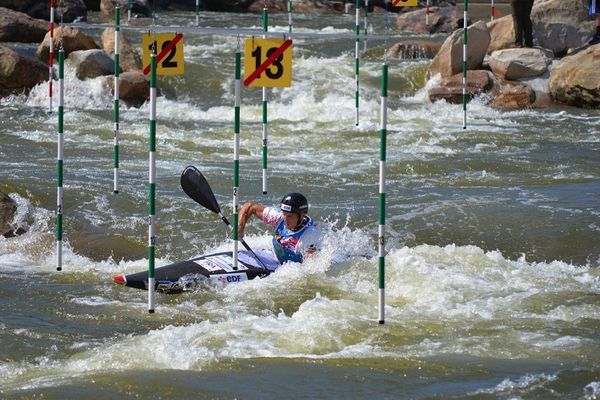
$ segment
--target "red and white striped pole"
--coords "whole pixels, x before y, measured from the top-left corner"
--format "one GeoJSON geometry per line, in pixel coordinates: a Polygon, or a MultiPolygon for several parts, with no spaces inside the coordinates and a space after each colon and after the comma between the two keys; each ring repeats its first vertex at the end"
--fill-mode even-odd
{"type": "Polygon", "coordinates": [[[426,25],[429,25],[430,6],[430,2],[431,1],[427,0],[426,5],[426,13],[425,11],[426,19],[426,25]]]}
{"type": "Polygon", "coordinates": [[[48,83],[49,93],[49,111],[50,115],[53,111],[53,94],[52,96],[53,88],[53,63],[54,41],[54,24],[55,4],[55,0],[50,0],[50,33],[49,56],[49,79],[48,83]]]}

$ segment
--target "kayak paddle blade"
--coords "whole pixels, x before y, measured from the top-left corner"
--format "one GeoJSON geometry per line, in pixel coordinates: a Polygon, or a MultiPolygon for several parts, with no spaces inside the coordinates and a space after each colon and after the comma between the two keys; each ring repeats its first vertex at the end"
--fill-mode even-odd
{"type": "Polygon", "coordinates": [[[188,166],[183,170],[181,177],[181,185],[184,192],[192,199],[204,207],[216,213],[220,213],[220,208],[218,203],[210,186],[200,171],[195,166],[188,166]]]}

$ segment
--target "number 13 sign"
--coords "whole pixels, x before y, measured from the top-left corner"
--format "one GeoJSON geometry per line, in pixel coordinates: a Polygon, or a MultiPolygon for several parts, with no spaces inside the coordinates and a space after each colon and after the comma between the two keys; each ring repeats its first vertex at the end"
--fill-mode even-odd
{"type": "Polygon", "coordinates": [[[292,40],[262,39],[250,38],[246,39],[244,55],[244,85],[251,87],[290,87],[292,78],[292,40]]]}

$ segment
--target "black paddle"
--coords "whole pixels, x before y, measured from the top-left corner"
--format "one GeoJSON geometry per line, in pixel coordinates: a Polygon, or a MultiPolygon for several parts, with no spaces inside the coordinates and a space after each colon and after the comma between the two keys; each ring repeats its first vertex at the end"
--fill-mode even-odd
{"type": "MultiPolygon", "coordinates": [[[[192,199],[204,207],[220,216],[222,221],[229,227],[233,229],[230,222],[223,214],[211,188],[207,181],[200,171],[195,166],[188,166],[183,170],[181,177],[181,185],[184,192],[192,199]]],[[[239,240],[245,248],[250,252],[263,267],[266,271],[268,269],[243,238],[239,240]]]]}

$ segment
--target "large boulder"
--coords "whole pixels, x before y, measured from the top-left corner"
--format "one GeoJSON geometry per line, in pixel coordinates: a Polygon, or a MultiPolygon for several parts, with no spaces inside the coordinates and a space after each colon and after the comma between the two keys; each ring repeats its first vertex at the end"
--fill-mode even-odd
{"type": "MultiPolygon", "coordinates": [[[[25,13],[32,17],[50,21],[50,1],[32,0],[0,0],[0,6],[25,13]]],[[[87,16],[87,9],[83,0],[56,0],[55,21],[60,21],[59,14],[64,22],[71,22],[77,20],[86,20],[87,16]]]]}
{"type": "MultiPolygon", "coordinates": [[[[58,60],[58,52],[62,41],[66,58],[73,51],[81,50],[98,49],[99,47],[92,38],[76,28],[66,27],[58,27],[54,33],[54,50],[55,54],[54,59],[58,60]]],[[[50,32],[48,32],[44,38],[43,42],[38,47],[36,54],[42,60],[48,60],[49,46],[51,38],[50,37],[50,32]]]]}
{"type": "Polygon", "coordinates": [[[488,55],[498,50],[509,48],[514,46],[515,38],[514,26],[512,16],[508,15],[487,23],[487,26],[490,33],[490,43],[488,47],[488,55]]]}
{"type": "Polygon", "coordinates": [[[14,201],[6,194],[0,191],[0,235],[4,235],[11,231],[12,231],[12,223],[16,209],[16,205],[14,201]]]}
{"type": "Polygon", "coordinates": [[[600,45],[595,45],[588,48],[573,55],[565,57],[552,68],[549,84],[551,94],[555,101],[579,107],[594,108],[600,107],[600,45]]]}
{"type": "Polygon", "coordinates": [[[40,83],[48,79],[48,66],[37,60],[28,58],[21,55],[8,47],[0,46],[0,97],[25,92],[40,83]]]}
{"type": "Polygon", "coordinates": [[[518,80],[522,78],[537,76],[544,74],[547,70],[551,60],[543,50],[534,48],[514,48],[495,51],[488,57],[488,62],[494,74],[508,80],[518,80]]]}
{"type": "MultiPolygon", "coordinates": [[[[150,85],[149,78],[140,71],[129,71],[120,74],[119,85],[119,97],[126,105],[136,107],[140,106],[149,99],[149,95],[150,85]]],[[[114,80],[109,77],[105,77],[103,83],[114,94],[114,80]]]]}
{"type": "Polygon", "coordinates": [[[17,11],[22,12],[34,18],[49,20],[49,2],[42,1],[36,0],[0,0],[0,7],[2,7],[17,11]]]}
{"type": "Polygon", "coordinates": [[[49,23],[43,20],[33,18],[24,13],[5,8],[0,7],[0,42],[13,42],[38,43],[42,41],[46,33],[49,29],[49,23]]]}
{"type": "Polygon", "coordinates": [[[436,42],[425,40],[406,40],[395,44],[389,49],[387,53],[389,57],[400,59],[424,59],[422,58],[432,59],[439,51],[441,47],[441,44],[436,42]]]}
{"type": "Polygon", "coordinates": [[[88,50],[80,50],[72,52],[69,56],[69,58],[74,64],[76,71],[76,77],[81,80],[107,75],[114,74],[114,61],[107,53],[99,49],[92,49],[88,50]]]}
{"type": "Polygon", "coordinates": [[[494,86],[490,93],[492,98],[490,105],[494,108],[506,110],[517,109],[532,108],[536,100],[536,93],[530,86],[524,83],[499,80],[496,81],[494,86]]]}
{"type": "MultiPolygon", "coordinates": [[[[451,34],[444,42],[440,50],[431,63],[428,70],[429,77],[439,74],[443,77],[448,77],[462,71],[463,67],[463,29],[458,29],[451,34]]],[[[487,51],[490,41],[490,35],[486,25],[483,21],[479,21],[467,28],[468,39],[467,44],[467,69],[472,70],[477,69],[481,66],[487,51]]]]}
{"type": "MultiPolygon", "coordinates": [[[[456,74],[449,77],[444,78],[435,86],[429,89],[428,95],[431,102],[442,99],[453,104],[460,104],[463,100],[463,74],[456,74]]],[[[471,100],[476,95],[487,92],[493,88],[494,84],[493,74],[486,70],[475,70],[467,72],[467,100],[471,100]]]]}
{"type": "Polygon", "coordinates": [[[445,7],[430,7],[429,24],[426,24],[425,8],[421,8],[414,11],[405,12],[399,15],[396,22],[397,29],[402,32],[425,33],[448,33],[454,31],[458,26],[458,19],[455,11],[456,7],[451,6],[445,7]]]}
{"type": "Polygon", "coordinates": [[[23,233],[21,232],[15,232],[13,224],[14,217],[17,207],[15,201],[6,194],[0,191],[0,235],[7,237],[11,237],[15,235],[15,233],[23,233]]]}
{"type": "MultiPolygon", "coordinates": [[[[129,42],[121,30],[120,51],[119,62],[120,66],[123,71],[137,71],[142,69],[142,60],[138,52],[136,47],[129,42]]],[[[108,28],[103,31],[101,38],[101,46],[109,55],[114,55],[115,32],[114,28],[108,28]]]]}
{"type": "Polygon", "coordinates": [[[552,50],[556,56],[563,56],[570,48],[575,48],[579,47],[587,42],[595,30],[594,23],[589,17],[586,9],[583,4],[582,0],[547,0],[545,1],[537,1],[533,8],[531,15],[534,29],[534,34],[540,46],[552,50]]]}

